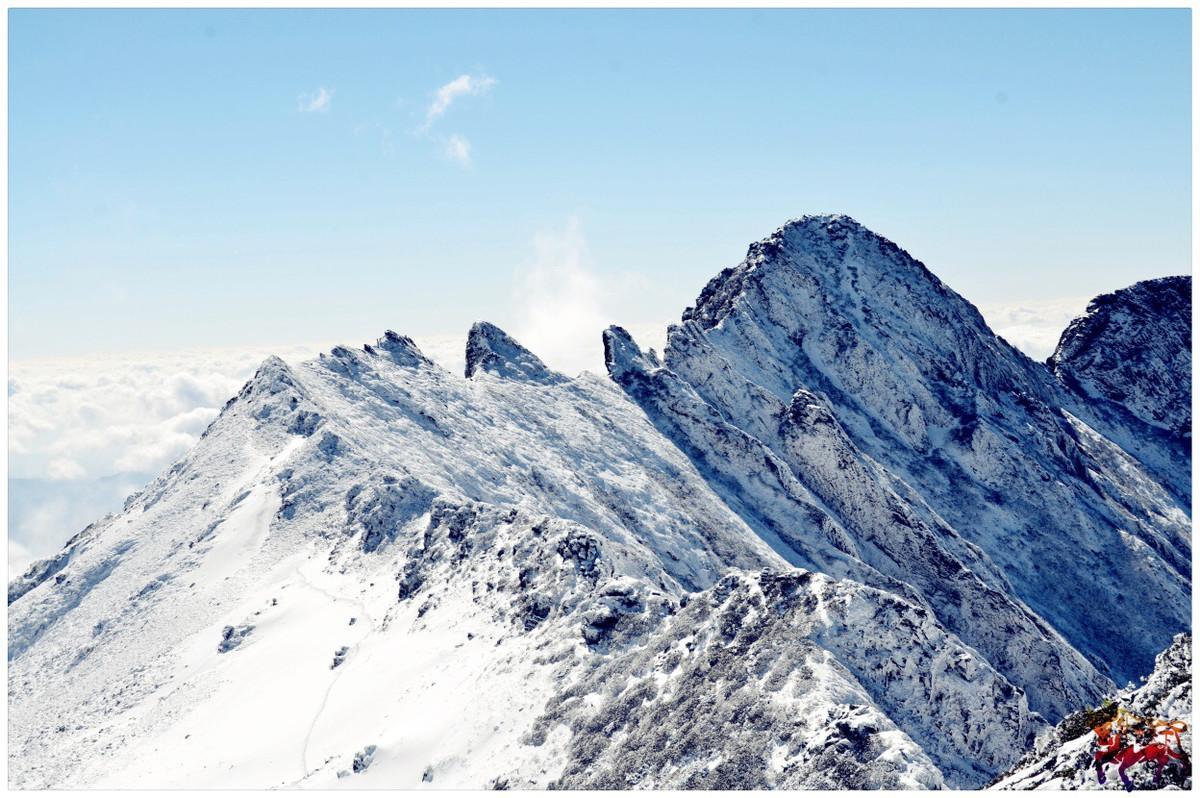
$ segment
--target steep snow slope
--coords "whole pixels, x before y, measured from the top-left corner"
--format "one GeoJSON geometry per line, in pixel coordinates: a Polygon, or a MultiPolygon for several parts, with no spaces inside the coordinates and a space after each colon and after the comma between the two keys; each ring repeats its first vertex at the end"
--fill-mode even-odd
{"type": "MultiPolygon", "coordinates": [[[[1096,774],[1094,753],[1097,749],[1094,727],[1114,716],[1118,707],[1142,717],[1184,721],[1190,727],[1180,734],[1177,743],[1173,735],[1168,738],[1173,746],[1178,744],[1189,757],[1192,751],[1192,640],[1190,634],[1180,634],[1156,659],[1155,668],[1141,685],[1109,696],[1104,705],[1092,710],[1082,710],[1066,718],[1055,728],[1040,735],[1035,746],[1016,766],[993,785],[997,789],[1123,789],[1115,764],[1107,765],[1106,782],[1100,785],[1096,774]]],[[[1154,787],[1154,765],[1143,763],[1130,767],[1128,774],[1135,785],[1142,788],[1154,787]]],[[[1178,767],[1177,763],[1164,772],[1164,782],[1188,790],[1191,786],[1190,767],[1178,767]]]]}
{"type": "MultiPolygon", "coordinates": [[[[576,380],[527,380],[531,355],[518,351],[496,368],[463,380],[431,364],[408,339],[391,334],[357,352],[342,347],[295,370],[268,360],[185,459],[127,503],[126,510],[91,527],[51,564],[38,566],[10,589],[10,774],[17,786],[474,786],[586,782],[593,777],[572,764],[596,732],[587,717],[638,686],[608,675],[575,707],[560,695],[561,684],[588,684],[605,664],[678,644],[677,613],[697,614],[713,585],[733,569],[775,569],[801,577],[711,492],[698,472],[614,385],[587,374],[576,380]]],[[[741,687],[781,724],[794,705],[809,717],[762,774],[722,768],[725,737],[709,738],[704,761],[650,761],[645,778],[663,785],[768,778],[779,784],[817,783],[834,760],[863,785],[982,783],[1005,762],[996,752],[1022,750],[1043,722],[1029,711],[1024,696],[920,607],[891,594],[818,578],[813,600],[778,607],[785,619],[762,631],[763,645],[814,671],[804,679],[741,687]],[[839,633],[852,612],[870,649],[853,646],[839,633]]],[[[781,731],[756,714],[745,734],[775,738],[781,731]]],[[[680,730],[698,721],[688,708],[665,707],[680,730]]]]}
{"type": "Polygon", "coordinates": [[[794,221],[752,246],[745,261],[715,277],[670,332],[662,365],[641,358],[629,337],[610,330],[612,375],[665,431],[723,484],[737,466],[706,461],[695,426],[737,430],[767,449],[824,507],[860,551],[842,547],[876,569],[909,582],[958,634],[985,653],[1008,677],[1031,693],[1035,708],[1054,719],[1103,691],[1107,675],[1121,682],[1144,670],[1172,633],[1190,627],[1190,523],[1187,504],[1149,468],[1167,458],[1159,446],[1126,452],[1088,425],[1075,397],[1068,396],[1046,368],[1029,360],[991,332],[977,311],[899,247],[844,216],[816,216],[794,221]],[[1039,685],[1045,661],[1062,674],[1048,692],[1039,685]],[[1139,635],[1112,635],[1112,626],[1147,630],[1139,635]],[[1074,647],[1091,663],[1072,663],[1074,647]]]}

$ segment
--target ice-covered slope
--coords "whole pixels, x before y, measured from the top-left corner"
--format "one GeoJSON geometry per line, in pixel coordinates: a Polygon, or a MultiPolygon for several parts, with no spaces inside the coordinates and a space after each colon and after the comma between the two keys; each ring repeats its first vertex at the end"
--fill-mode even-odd
{"type": "MultiPolygon", "coordinates": [[[[559,375],[496,326],[480,322],[468,336],[466,376],[447,373],[394,332],[363,348],[339,348],[295,368],[271,358],[227,406],[192,452],[159,479],[9,586],[9,772],[13,787],[416,787],[892,787],[981,786],[1009,767],[1052,720],[1113,690],[1110,679],[1152,639],[1185,628],[1190,534],[1187,516],[1143,460],[1088,424],[1082,399],[1064,412],[1056,379],[994,338],[969,306],[896,250],[841,217],[790,224],[771,264],[752,260],[718,278],[670,337],[664,364],[618,329],[604,335],[610,378],[559,375]],[[1138,631],[1104,643],[1089,636],[1081,596],[1054,615],[1038,605],[1039,567],[1076,581],[1089,565],[1101,590],[1159,590],[1142,601],[1138,631]],[[904,327],[892,280],[902,280],[931,322],[904,327]],[[963,384],[942,384],[929,362],[971,369],[963,384]],[[950,412],[968,404],[978,409],[970,424],[950,412]]],[[[1088,594],[1102,608],[1119,599],[1088,594]]]]}
{"type": "MultiPolygon", "coordinates": [[[[1109,696],[1102,705],[1091,709],[1082,709],[1064,719],[1057,727],[1040,735],[1036,744],[1016,766],[993,785],[997,789],[1021,790],[1044,789],[1124,789],[1115,763],[1106,764],[1105,784],[1098,782],[1094,757],[1097,747],[1095,728],[1122,710],[1143,718],[1167,721],[1183,721],[1186,727],[1178,736],[1168,734],[1161,736],[1175,749],[1180,746],[1189,759],[1192,751],[1192,639],[1190,634],[1179,634],[1156,659],[1154,670],[1141,684],[1109,696]]],[[[1187,790],[1191,788],[1190,762],[1184,763],[1171,758],[1171,766],[1164,768],[1163,785],[1172,785],[1187,790]]],[[[1134,784],[1142,788],[1154,787],[1155,767],[1152,763],[1138,763],[1129,768],[1127,775],[1134,784]]]]}

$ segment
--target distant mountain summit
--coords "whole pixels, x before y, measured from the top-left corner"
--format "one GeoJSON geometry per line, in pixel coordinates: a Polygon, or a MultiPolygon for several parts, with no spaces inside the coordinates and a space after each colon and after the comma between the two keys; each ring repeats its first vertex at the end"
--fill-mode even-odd
{"type": "Polygon", "coordinates": [[[1143,281],[1121,290],[1096,297],[1089,304],[1086,313],[1069,324],[1047,364],[1062,383],[1088,401],[1105,402],[1121,409],[1140,421],[1189,441],[1191,436],[1192,316],[1192,281],[1190,275],[1143,281]]]}
{"type": "Polygon", "coordinates": [[[299,366],[268,359],[184,459],[9,587],[10,778],[16,787],[112,787],[827,788],[980,787],[1007,771],[1060,721],[1152,668],[1156,656],[1190,626],[1190,490],[1176,472],[1190,465],[1190,422],[1172,414],[1190,404],[1190,364],[1190,293],[1154,285],[1097,305],[1071,327],[1050,366],[1033,362],[993,334],[975,308],[899,247],[845,216],[807,216],[784,225],[710,282],[669,333],[661,359],[617,326],[602,332],[609,377],[560,375],[500,328],[481,321],[468,334],[465,375],[449,374],[394,331],[361,348],[339,347],[299,366]]]}
{"type": "MultiPolygon", "coordinates": [[[[1174,457],[1170,443],[1140,440],[1133,459],[1078,416],[1083,413],[1049,372],[994,335],[976,309],[898,246],[845,216],[808,216],[789,223],[750,248],[744,262],[713,279],[669,333],[661,370],[650,370],[644,378],[688,396],[697,406],[681,413],[682,400],[656,401],[638,381],[613,373],[674,441],[697,438],[694,420],[706,416],[737,428],[786,466],[787,476],[857,545],[841,547],[847,555],[923,591],[943,613],[964,616],[951,627],[1035,696],[1035,706],[1050,717],[1063,712],[1096,684],[1085,665],[1076,688],[1055,689],[1058,697],[1037,698],[1048,686],[1045,665],[1023,677],[1017,673],[1032,659],[1010,632],[986,641],[996,628],[1028,629],[1029,640],[1057,646],[1036,627],[1039,615],[1104,674],[1122,682],[1146,671],[1174,631],[1190,624],[1190,508],[1159,482],[1162,463],[1174,457]],[[1002,624],[983,621],[1000,606],[991,591],[1015,601],[1012,620],[1002,624]],[[1113,623],[1161,630],[1130,640],[1109,633],[1113,623]],[[1142,559],[1147,548],[1166,570],[1148,572],[1142,559]],[[971,575],[949,591],[950,574],[971,575]],[[1139,499],[1131,477],[1151,491],[1139,499]]],[[[1190,363],[1190,338],[1164,337],[1161,351],[1190,363]]],[[[725,458],[707,463],[722,484],[738,478],[725,458]]],[[[1163,378],[1162,392],[1179,391],[1190,402],[1189,382],[1163,378]]],[[[706,458],[709,444],[682,447],[706,458]]],[[[746,513],[764,514],[760,500],[746,513]]]]}

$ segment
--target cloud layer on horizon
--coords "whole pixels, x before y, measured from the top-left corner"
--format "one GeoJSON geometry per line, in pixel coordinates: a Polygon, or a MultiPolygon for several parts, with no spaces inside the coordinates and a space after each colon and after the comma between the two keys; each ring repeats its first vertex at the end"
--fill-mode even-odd
{"type": "Polygon", "coordinates": [[[1091,297],[1081,297],[1002,303],[987,303],[977,306],[994,332],[1035,360],[1044,361],[1052,354],[1062,333],[1070,322],[1085,311],[1091,297]]]}

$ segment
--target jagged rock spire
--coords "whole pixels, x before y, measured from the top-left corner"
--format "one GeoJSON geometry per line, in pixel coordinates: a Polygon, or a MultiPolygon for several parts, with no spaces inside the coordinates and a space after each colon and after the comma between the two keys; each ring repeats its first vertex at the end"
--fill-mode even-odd
{"type": "Polygon", "coordinates": [[[568,381],[567,377],[550,369],[535,355],[498,327],[488,322],[478,322],[471,327],[467,340],[465,376],[471,378],[481,371],[506,379],[551,384],[556,384],[568,381]]]}
{"type": "Polygon", "coordinates": [[[423,354],[411,337],[400,335],[391,330],[386,330],[382,338],[377,340],[375,348],[387,355],[399,365],[413,367],[432,364],[431,360],[423,354]]]}

